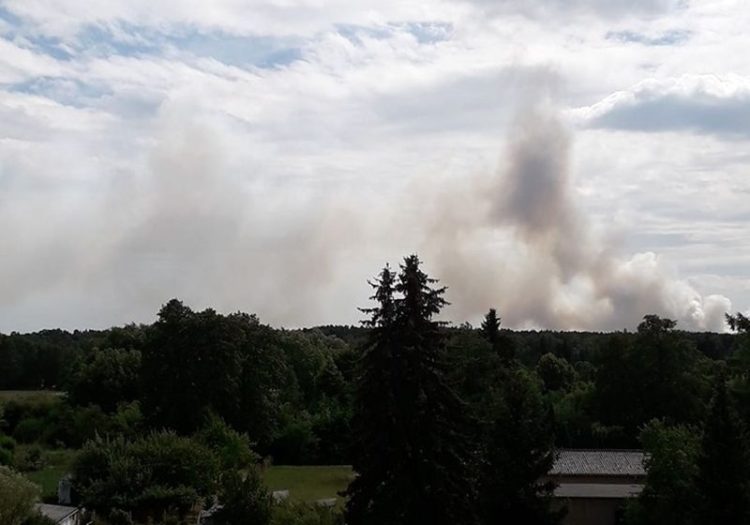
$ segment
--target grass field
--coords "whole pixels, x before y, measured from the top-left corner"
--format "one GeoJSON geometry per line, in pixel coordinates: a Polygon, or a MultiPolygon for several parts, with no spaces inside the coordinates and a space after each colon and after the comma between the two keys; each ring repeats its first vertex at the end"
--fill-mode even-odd
{"type": "Polygon", "coordinates": [[[0,390],[0,402],[21,399],[28,399],[50,397],[58,397],[62,395],[62,392],[57,391],[43,390],[0,390]]]}
{"type": "Polygon", "coordinates": [[[289,490],[291,499],[299,501],[311,502],[319,499],[339,497],[339,505],[344,501],[337,494],[347,487],[353,475],[351,466],[273,466],[265,471],[263,477],[270,490],[289,490]]]}

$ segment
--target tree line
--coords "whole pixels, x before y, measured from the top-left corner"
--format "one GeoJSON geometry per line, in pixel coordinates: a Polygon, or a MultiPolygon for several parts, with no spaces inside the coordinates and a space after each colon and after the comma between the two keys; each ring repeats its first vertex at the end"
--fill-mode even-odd
{"type": "MultiPolygon", "coordinates": [[[[746,429],[750,419],[750,349],[747,318],[739,314],[727,318],[736,334],[694,334],[678,331],[674,321],[647,314],[635,332],[612,333],[518,332],[502,329],[499,313],[490,309],[480,327],[447,325],[435,320],[446,305],[443,288],[422,271],[418,257],[410,256],[396,270],[386,267],[372,283],[374,307],[362,310],[367,317],[362,328],[332,326],[290,331],[274,329],[245,313],[222,315],[211,309],[196,312],[176,299],[162,306],[155,324],[86,332],[49,331],[0,337],[1,386],[58,387],[64,396],[31,401],[16,400],[3,403],[0,463],[15,465],[31,459],[14,457],[14,443],[81,449],[74,467],[76,494],[88,507],[98,509],[110,520],[145,520],[173,514],[178,520],[201,502],[208,504],[217,494],[235,523],[264,523],[273,518],[269,498],[253,468],[263,457],[286,464],[352,464],[357,475],[345,493],[347,503],[343,518],[316,513],[316,520],[345,519],[348,524],[415,523],[558,523],[565,511],[552,502],[553,485],[543,481],[560,447],[644,448],[648,453],[648,479],[644,493],[623,512],[626,523],[747,523],[750,482],[746,429]],[[55,356],[37,371],[33,363],[55,356]],[[165,471],[163,465],[182,465],[165,471]]],[[[286,508],[287,516],[304,511],[286,508]]]]}

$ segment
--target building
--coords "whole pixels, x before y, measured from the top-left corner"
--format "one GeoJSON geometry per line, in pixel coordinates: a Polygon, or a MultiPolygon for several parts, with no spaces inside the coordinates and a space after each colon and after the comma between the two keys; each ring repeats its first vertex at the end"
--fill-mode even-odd
{"type": "Polygon", "coordinates": [[[618,515],[627,499],[638,495],[642,490],[646,475],[643,461],[645,456],[642,451],[630,450],[561,450],[549,475],[558,485],[554,493],[555,499],[568,508],[568,513],[562,525],[615,525],[618,515]]]}
{"type": "Polygon", "coordinates": [[[80,509],[74,507],[58,505],[44,504],[38,504],[37,508],[41,514],[50,519],[57,525],[83,525],[80,509]]]}

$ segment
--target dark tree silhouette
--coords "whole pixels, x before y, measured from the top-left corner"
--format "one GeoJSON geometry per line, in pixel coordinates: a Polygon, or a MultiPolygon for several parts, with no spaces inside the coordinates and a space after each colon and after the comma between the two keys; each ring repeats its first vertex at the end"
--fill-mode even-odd
{"type": "Polygon", "coordinates": [[[485,316],[481,326],[481,330],[486,339],[495,347],[499,340],[501,319],[497,315],[496,309],[491,308],[485,316]]]}
{"type": "Polygon", "coordinates": [[[741,313],[739,312],[734,315],[725,314],[725,316],[727,323],[731,329],[740,332],[750,332],[750,319],[741,313]]]}
{"type": "Polygon", "coordinates": [[[507,371],[503,384],[495,395],[490,418],[485,427],[484,446],[480,471],[480,500],[484,523],[491,525],[511,523],[534,525],[551,525],[559,522],[565,512],[552,508],[552,494],[555,484],[544,480],[555,460],[553,417],[550,406],[545,402],[538,380],[531,374],[521,369],[507,371]]]}
{"type": "Polygon", "coordinates": [[[467,430],[463,404],[443,380],[441,353],[444,342],[439,323],[433,319],[446,303],[443,297],[445,289],[433,287],[436,282],[421,271],[419,259],[414,255],[405,259],[397,278],[387,266],[374,283],[376,307],[364,310],[372,316],[365,324],[371,328],[370,338],[362,359],[357,395],[354,424],[356,439],[353,466],[358,475],[345,493],[349,496],[346,511],[348,525],[411,525],[415,523],[428,523],[438,525],[475,524],[473,485],[470,478],[469,451],[465,434],[467,430]]]}
{"type": "Polygon", "coordinates": [[[699,471],[697,482],[698,491],[703,497],[701,525],[742,525],[750,523],[750,452],[744,427],[737,413],[727,387],[725,375],[721,372],[718,377],[705,426],[698,463],[699,471]]]}
{"type": "Polygon", "coordinates": [[[696,349],[694,344],[681,332],[675,331],[675,321],[647,314],[633,338],[628,338],[622,334],[612,334],[609,345],[602,348],[598,358],[599,366],[595,380],[596,387],[595,400],[600,421],[607,425],[621,426],[632,441],[619,445],[634,446],[640,428],[653,419],[665,419],[670,423],[698,425],[705,417],[705,400],[710,395],[710,383],[706,381],[706,360],[696,349]]]}
{"type": "Polygon", "coordinates": [[[514,355],[513,343],[511,339],[503,335],[500,329],[501,322],[501,318],[497,316],[497,309],[491,308],[485,316],[481,325],[481,333],[491,345],[496,354],[504,361],[509,361],[513,359],[514,355]]]}

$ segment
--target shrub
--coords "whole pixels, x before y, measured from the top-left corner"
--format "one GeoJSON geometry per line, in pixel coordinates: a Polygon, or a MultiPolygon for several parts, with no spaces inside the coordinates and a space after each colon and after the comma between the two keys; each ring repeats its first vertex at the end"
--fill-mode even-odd
{"type": "Polygon", "coordinates": [[[27,472],[41,470],[45,465],[45,459],[41,447],[37,445],[26,445],[19,448],[16,454],[14,465],[20,472],[27,472]]]}
{"type": "Polygon", "coordinates": [[[11,464],[13,460],[14,452],[16,445],[15,440],[8,436],[0,434],[0,466],[7,466],[11,464]]]}
{"type": "Polygon", "coordinates": [[[160,519],[168,510],[183,514],[196,504],[213,494],[218,470],[218,462],[210,450],[194,440],[167,431],[150,434],[132,441],[119,437],[113,439],[97,438],[86,443],[73,465],[74,490],[81,495],[82,503],[91,509],[103,512],[116,508],[133,513],[134,518],[145,521],[150,518],[160,519]]]}
{"type": "Polygon", "coordinates": [[[109,525],[132,525],[133,523],[132,519],[129,513],[123,510],[119,509],[114,509],[109,512],[107,519],[108,518],[109,525]]]}
{"type": "Polygon", "coordinates": [[[284,503],[274,507],[272,515],[271,525],[344,525],[343,513],[335,509],[330,509],[302,503],[284,503]]]}
{"type": "Polygon", "coordinates": [[[21,525],[35,513],[34,506],[39,496],[39,488],[20,474],[7,467],[0,466],[0,522],[4,525],[21,525]]]}
{"type": "Polygon", "coordinates": [[[290,419],[280,430],[271,447],[271,453],[276,464],[312,464],[317,457],[318,441],[313,429],[311,418],[304,413],[295,419],[290,419]]]}
{"type": "Polygon", "coordinates": [[[45,430],[45,423],[43,419],[35,417],[20,420],[13,433],[13,437],[20,443],[33,443],[39,440],[42,436],[45,430]]]}
{"type": "Polygon", "coordinates": [[[258,462],[259,458],[252,450],[250,440],[247,434],[237,432],[218,417],[212,416],[200,431],[195,436],[198,441],[214,452],[218,459],[223,470],[248,469],[258,462]]]}
{"type": "Polygon", "coordinates": [[[33,512],[23,523],[23,525],[55,525],[55,522],[51,519],[45,516],[38,512],[33,512]]]}
{"type": "Polygon", "coordinates": [[[256,469],[251,469],[245,477],[234,471],[224,476],[219,496],[219,501],[223,508],[214,514],[213,519],[217,525],[269,525],[271,517],[271,498],[256,469]]]}

